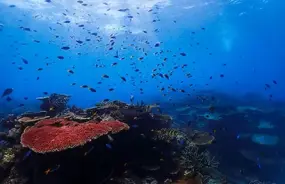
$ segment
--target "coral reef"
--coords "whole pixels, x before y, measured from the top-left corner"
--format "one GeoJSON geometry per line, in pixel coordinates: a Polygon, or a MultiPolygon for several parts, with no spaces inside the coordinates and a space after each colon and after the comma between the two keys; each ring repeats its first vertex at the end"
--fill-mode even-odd
{"type": "Polygon", "coordinates": [[[177,128],[172,128],[174,120],[169,114],[161,114],[159,105],[129,104],[118,101],[104,101],[91,108],[81,109],[74,106],[68,107],[67,103],[70,97],[66,95],[53,94],[49,97],[39,98],[43,103],[40,108],[46,111],[25,113],[17,117],[11,116],[7,121],[9,125],[9,130],[0,134],[3,139],[1,146],[1,159],[6,168],[1,166],[4,174],[0,179],[4,184],[17,183],[21,184],[28,183],[38,184],[55,183],[67,184],[88,183],[106,183],[110,184],[129,183],[141,183],[152,184],[159,183],[204,184],[211,179],[209,169],[217,169],[218,163],[205,148],[209,144],[216,138],[208,133],[191,130],[183,131],[177,128]]]}
{"type": "Polygon", "coordinates": [[[98,138],[109,133],[110,131],[116,133],[123,130],[127,130],[128,126],[121,122],[103,122],[98,124],[91,122],[80,124],[76,122],[67,120],[63,118],[55,118],[53,119],[43,120],[39,122],[33,127],[27,127],[24,131],[21,137],[21,143],[24,147],[28,147],[34,151],[38,153],[45,153],[50,152],[61,151],[69,148],[73,148],[78,146],[83,145],[90,141],[98,138]]]}

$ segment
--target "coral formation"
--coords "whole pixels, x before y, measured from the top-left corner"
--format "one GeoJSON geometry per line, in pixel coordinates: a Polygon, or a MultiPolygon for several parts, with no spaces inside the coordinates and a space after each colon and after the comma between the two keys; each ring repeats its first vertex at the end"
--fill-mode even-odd
{"type": "Polygon", "coordinates": [[[39,121],[35,126],[31,127],[27,127],[21,137],[21,143],[24,147],[28,147],[34,151],[38,153],[45,153],[50,152],[61,151],[70,148],[76,147],[84,144],[90,141],[98,138],[109,133],[111,131],[118,132],[124,129],[126,129],[127,125],[121,122],[106,122],[97,124],[95,123],[79,123],[61,118],[56,118],[39,121]]]}

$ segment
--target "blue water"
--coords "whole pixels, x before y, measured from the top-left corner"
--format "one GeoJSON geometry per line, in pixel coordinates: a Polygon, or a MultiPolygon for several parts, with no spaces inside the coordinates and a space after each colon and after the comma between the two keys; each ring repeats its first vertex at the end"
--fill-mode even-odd
{"type": "Polygon", "coordinates": [[[201,91],[213,91],[242,99],[249,94],[262,99],[270,106],[276,103],[281,103],[285,101],[285,51],[285,20],[285,2],[278,0],[219,0],[215,1],[197,0],[172,0],[110,1],[91,0],[85,1],[89,6],[84,6],[74,0],[60,0],[47,2],[43,0],[28,0],[24,1],[10,0],[0,0],[0,89],[1,93],[7,88],[13,88],[12,101],[8,102],[5,97],[0,99],[0,113],[4,114],[38,110],[39,102],[35,98],[45,96],[42,92],[67,94],[72,96],[70,103],[83,108],[92,106],[103,99],[118,100],[129,102],[132,94],[137,102],[143,100],[147,103],[184,101],[189,95],[194,96],[201,91]],[[173,74],[169,80],[158,76],[151,78],[153,73],[169,74],[172,70],[173,74]],[[96,89],[96,94],[79,86],[86,85],[96,89]],[[113,50],[109,50],[111,40],[115,41],[113,50]],[[168,90],[169,85],[175,88],[176,92],[168,90]],[[65,46],[69,46],[70,50],[61,50],[65,46]],[[120,58],[114,58],[117,50],[120,58]],[[22,58],[28,60],[28,64],[23,63],[22,58]],[[128,7],[128,11],[117,11],[128,7]],[[160,91],[162,87],[166,89],[165,93],[160,91]],[[160,43],[160,47],[155,47],[155,43],[160,43]],[[57,56],[65,56],[62,61],[57,56]],[[95,67],[96,63],[105,67],[95,67]],[[81,44],[77,43],[78,39],[84,42],[81,44]],[[111,66],[114,62],[119,63],[115,66],[111,66]],[[73,75],[66,70],[73,70],[73,75]],[[122,76],[126,78],[126,83],[121,78],[122,76]],[[186,93],[179,92],[182,88],[186,93]],[[271,87],[265,90],[267,84],[271,87]],[[112,34],[117,38],[111,39],[112,34]],[[101,77],[106,74],[109,78],[101,77]],[[30,27],[30,31],[23,30],[30,27]],[[179,54],[186,53],[186,57],[179,54]],[[179,69],[172,69],[177,65],[179,69]],[[185,77],[190,73],[192,77],[185,77]],[[143,60],[137,59],[144,56],[143,60]],[[163,58],[168,58],[164,63],[163,58]],[[187,67],[181,68],[186,63],[187,67]],[[25,103],[24,107],[18,106],[25,103]],[[113,92],[108,90],[114,88],[113,92]],[[139,69],[140,73],[134,70],[139,69]],[[37,70],[42,67],[42,71],[37,70]],[[28,100],[23,99],[28,96],[28,100]],[[157,71],[153,72],[156,67],[157,71]]]}

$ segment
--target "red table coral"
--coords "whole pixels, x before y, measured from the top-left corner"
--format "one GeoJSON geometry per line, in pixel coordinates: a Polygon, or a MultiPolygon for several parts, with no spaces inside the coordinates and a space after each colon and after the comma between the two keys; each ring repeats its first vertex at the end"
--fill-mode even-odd
{"type": "Polygon", "coordinates": [[[127,130],[128,125],[119,121],[98,123],[86,122],[88,123],[79,123],[61,118],[54,118],[52,119],[42,120],[35,125],[31,127],[27,127],[21,137],[21,144],[25,147],[27,147],[38,153],[45,153],[50,152],[61,151],[70,148],[76,147],[84,144],[90,141],[98,138],[109,133],[117,132],[123,130],[127,130]]]}
{"type": "Polygon", "coordinates": [[[119,132],[123,130],[128,130],[129,128],[130,127],[126,124],[118,121],[107,121],[99,123],[102,124],[112,128],[112,134],[118,133],[119,132]]]}

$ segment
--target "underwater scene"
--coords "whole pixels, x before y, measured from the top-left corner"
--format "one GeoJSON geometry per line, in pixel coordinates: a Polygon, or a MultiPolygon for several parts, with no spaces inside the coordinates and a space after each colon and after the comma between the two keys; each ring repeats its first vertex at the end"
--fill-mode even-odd
{"type": "Polygon", "coordinates": [[[285,184],[285,21],[285,2],[280,0],[0,0],[0,184],[285,184]]]}

